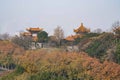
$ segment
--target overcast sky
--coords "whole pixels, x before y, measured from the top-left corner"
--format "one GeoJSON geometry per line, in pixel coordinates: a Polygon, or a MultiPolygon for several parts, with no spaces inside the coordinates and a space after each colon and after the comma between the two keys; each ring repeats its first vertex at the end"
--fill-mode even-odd
{"type": "Polygon", "coordinates": [[[38,27],[42,28],[50,34],[53,34],[54,28],[56,28],[57,25],[61,26],[64,30],[65,31],[65,35],[69,35],[73,34],[73,29],[76,28],[83,22],[85,26],[93,30],[97,28],[100,28],[104,30],[109,30],[111,27],[112,23],[119,20],[120,22],[120,0],[0,0],[0,33],[4,33],[7,32],[10,34],[14,34],[17,32],[22,31],[29,27],[38,27]]]}

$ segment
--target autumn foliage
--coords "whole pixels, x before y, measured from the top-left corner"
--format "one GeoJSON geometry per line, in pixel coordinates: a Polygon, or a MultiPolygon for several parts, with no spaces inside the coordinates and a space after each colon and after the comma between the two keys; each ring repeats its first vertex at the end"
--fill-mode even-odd
{"type": "MultiPolygon", "coordinates": [[[[0,49],[4,51],[7,49],[10,50],[14,50],[11,55],[11,57],[13,61],[16,66],[19,65],[18,69],[14,69],[16,70],[11,74],[12,73],[8,74],[13,76],[8,78],[8,76],[3,76],[5,77],[0,78],[2,80],[119,80],[120,78],[120,65],[113,62],[104,61],[102,64],[98,59],[90,57],[86,53],[82,52],[77,53],[71,52],[67,52],[60,50],[62,49],[54,48],[46,48],[35,50],[29,50],[25,51],[16,45],[12,43],[8,42],[0,42],[0,49]],[[5,44],[7,43],[8,45],[5,44]],[[13,74],[14,72],[14,76],[13,74]],[[20,74],[17,74],[18,73],[20,74]]],[[[1,57],[3,57],[0,59],[2,62],[3,58],[5,62],[6,61],[2,55],[6,54],[2,52],[0,56],[1,57]]],[[[3,63],[1,62],[1,64],[5,64],[3,63]]],[[[8,54],[4,55],[7,56],[8,54]]]]}
{"type": "Polygon", "coordinates": [[[100,63],[98,59],[89,57],[86,53],[83,52],[79,53],[72,53],[62,52],[58,50],[46,49],[40,49],[42,50],[32,51],[25,51],[27,52],[23,55],[19,56],[20,65],[24,68],[27,73],[34,74],[40,74],[46,72],[48,72],[52,74],[52,76],[57,77],[63,76],[66,80],[74,80],[83,79],[90,80],[88,79],[101,80],[101,79],[106,80],[114,79],[116,80],[120,79],[120,65],[116,64],[117,63],[105,61],[104,63],[100,63]]]}

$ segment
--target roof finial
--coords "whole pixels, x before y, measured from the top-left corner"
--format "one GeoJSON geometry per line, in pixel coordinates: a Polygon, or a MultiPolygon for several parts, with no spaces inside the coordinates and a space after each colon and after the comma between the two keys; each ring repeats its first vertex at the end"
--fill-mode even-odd
{"type": "Polygon", "coordinates": [[[83,26],[83,23],[81,23],[81,26],[83,26]]]}

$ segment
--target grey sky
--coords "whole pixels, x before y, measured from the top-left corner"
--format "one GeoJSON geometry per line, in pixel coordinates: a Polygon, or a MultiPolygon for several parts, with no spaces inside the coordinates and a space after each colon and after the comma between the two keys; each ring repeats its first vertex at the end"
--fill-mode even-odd
{"type": "Polygon", "coordinates": [[[7,32],[11,34],[13,34],[22,30],[24,30],[28,27],[40,27],[42,28],[50,34],[52,34],[54,29],[57,25],[61,26],[64,30],[66,35],[70,35],[73,34],[73,29],[76,28],[83,22],[86,27],[93,29],[100,28],[104,30],[106,30],[110,29],[113,22],[119,20],[120,20],[120,0],[0,0],[0,33],[3,33],[7,32]]]}

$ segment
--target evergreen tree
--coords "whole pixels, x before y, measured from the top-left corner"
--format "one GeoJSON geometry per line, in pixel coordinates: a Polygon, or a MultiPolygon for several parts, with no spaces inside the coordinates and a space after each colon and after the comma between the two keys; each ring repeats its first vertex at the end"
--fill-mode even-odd
{"type": "Polygon", "coordinates": [[[41,31],[37,34],[38,40],[38,42],[43,42],[41,43],[46,42],[48,41],[48,33],[45,31],[41,31]]]}

